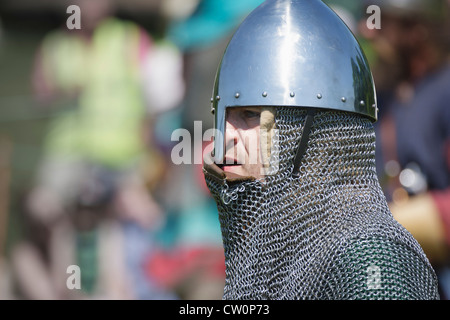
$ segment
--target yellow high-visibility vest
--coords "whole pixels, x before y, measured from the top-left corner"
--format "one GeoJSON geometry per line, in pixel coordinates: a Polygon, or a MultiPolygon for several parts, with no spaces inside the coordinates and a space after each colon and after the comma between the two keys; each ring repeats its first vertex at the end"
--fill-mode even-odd
{"type": "Polygon", "coordinates": [[[94,32],[92,39],[89,43],[77,36],[63,31],[54,32],[44,39],[42,48],[44,76],[46,81],[63,93],[81,89],[77,109],[66,113],[57,119],[51,128],[46,144],[48,152],[63,155],[78,156],[111,167],[120,167],[136,160],[143,151],[144,147],[140,130],[145,112],[145,106],[139,72],[139,56],[141,31],[138,26],[131,22],[110,18],[101,23],[94,32]]]}

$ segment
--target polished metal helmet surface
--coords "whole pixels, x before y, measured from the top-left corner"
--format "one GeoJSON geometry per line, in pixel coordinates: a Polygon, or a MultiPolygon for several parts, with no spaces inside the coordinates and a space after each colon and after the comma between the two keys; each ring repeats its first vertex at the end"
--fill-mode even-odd
{"type": "MultiPolygon", "coordinates": [[[[354,35],[336,13],[320,0],[267,0],[253,11],[242,23],[233,36],[225,52],[217,72],[212,101],[216,128],[224,134],[225,124],[225,111],[228,107],[251,106],[284,106],[331,109],[356,113],[369,117],[372,121],[377,121],[377,104],[373,78],[366,57],[354,35]]],[[[222,159],[223,151],[223,137],[215,137],[215,161],[222,159]]]]}

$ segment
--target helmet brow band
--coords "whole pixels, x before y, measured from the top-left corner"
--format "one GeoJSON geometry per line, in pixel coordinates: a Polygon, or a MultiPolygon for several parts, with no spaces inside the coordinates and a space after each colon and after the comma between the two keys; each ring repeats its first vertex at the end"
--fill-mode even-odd
{"type": "Polygon", "coordinates": [[[316,109],[309,109],[306,116],[305,123],[297,151],[294,161],[294,165],[292,173],[294,177],[299,175],[299,168],[303,157],[306,152],[308,144],[309,138],[310,133],[316,111],[316,109]]]}

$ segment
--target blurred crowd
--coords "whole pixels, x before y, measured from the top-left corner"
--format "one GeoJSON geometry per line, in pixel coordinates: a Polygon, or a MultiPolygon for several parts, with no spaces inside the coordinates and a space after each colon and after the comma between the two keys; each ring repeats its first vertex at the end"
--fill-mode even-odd
{"type": "MultiPolygon", "coordinates": [[[[196,139],[195,121],[202,121],[202,132],[214,126],[209,105],[215,74],[222,55],[233,32],[245,16],[264,0],[155,0],[154,10],[164,23],[163,33],[156,34],[131,19],[122,18],[115,0],[75,0],[63,6],[61,27],[44,34],[33,55],[28,79],[32,104],[28,108],[33,116],[47,118],[33,173],[18,193],[13,188],[16,141],[0,123],[0,299],[221,299],[225,276],[223,249],[216,206],[203,180],[202,165],[193,162],[209,143],[191,144],[192,163],[175,165],[171,159],[173,147],[180,142],[171,140],[173,130],[184,127],[196,139]],[[76,3],[81,9],[81,29],[67,29],[65,7],[76,3]]],[[[384,0],[350,1],[324,0],[340,15],[361,42],[373,71],[378,94],[379,120],[376,124],[378,174],[394,216],[417,238],[438,274],[442,299],[450,299],[450,45],[449,0],[396,1],[384,0]],[[369,28],[366,8],[373,4],[381,8],[381,29],[369,28]]],[[[0,34],[0,54],[8,42],[7,25],[0,34]]],[[[12,107],[3,103],[0,111],[12,107]]]]}

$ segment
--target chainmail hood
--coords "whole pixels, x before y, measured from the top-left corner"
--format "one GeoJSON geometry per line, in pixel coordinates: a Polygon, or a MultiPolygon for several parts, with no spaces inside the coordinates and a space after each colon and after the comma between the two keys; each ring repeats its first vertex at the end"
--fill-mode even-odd
{"type": "Polygon", "coordinates": [[[262,181],[249,178],[228,176],[215,165],[205,165],[204,170],[206,182],[218,206],[226,263],[226,280],[223,299],[433,299],[439,298],[435,273],[417,241],[395,220],[390,212],[377,178],[375,166],[375,134],[371,121],[358,115],[337,111],[321,111],[316,114],[310,135],[306,152],[300,166],[298,176],[292,176],[293,161],[302,132],[306,111],[299,108],[281,107],[277,109],[275,121],[278,137],[274,142],[271,162],[277,170],[262,181]]]}

